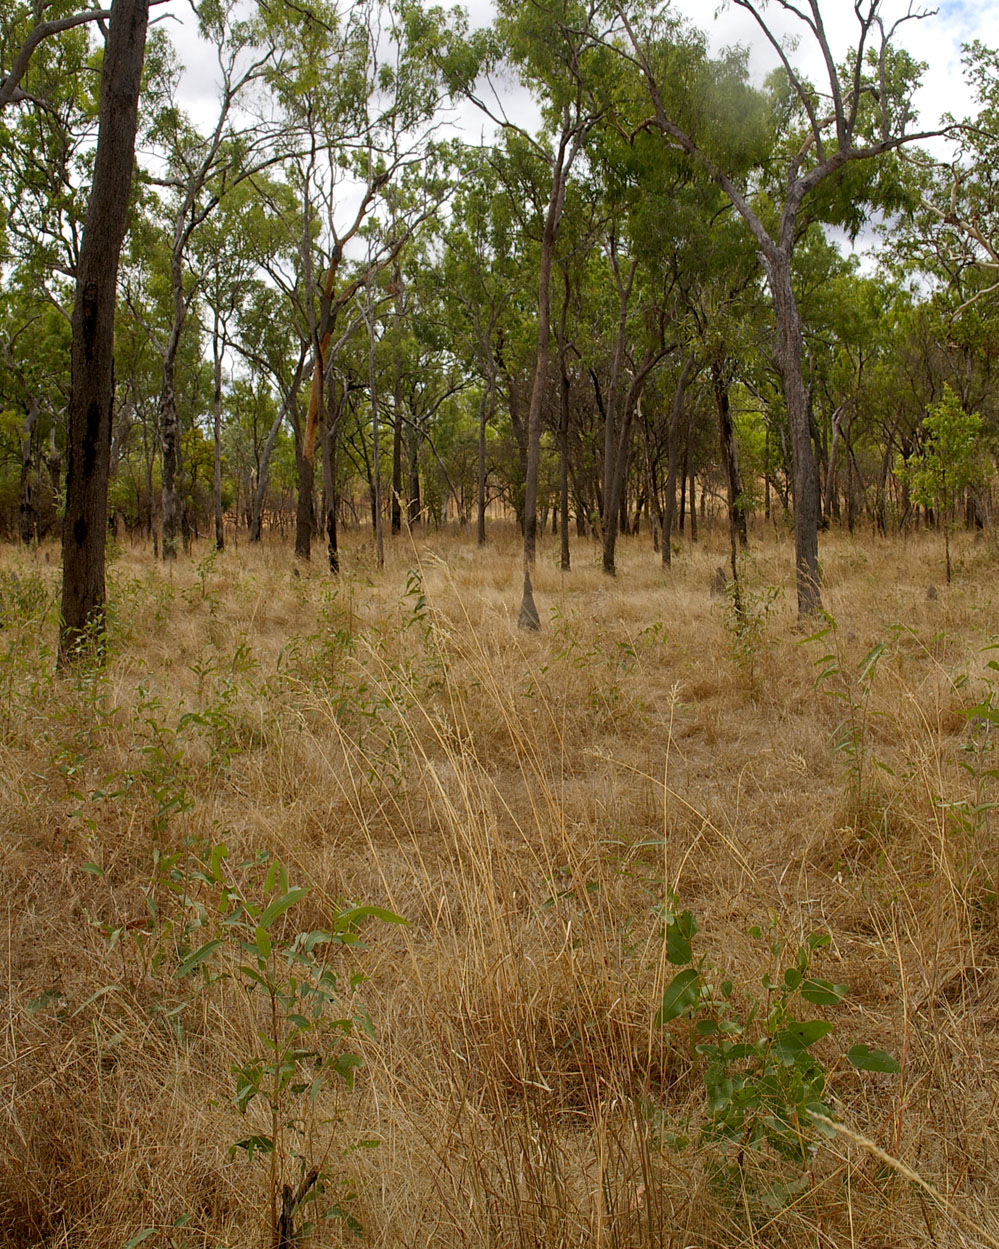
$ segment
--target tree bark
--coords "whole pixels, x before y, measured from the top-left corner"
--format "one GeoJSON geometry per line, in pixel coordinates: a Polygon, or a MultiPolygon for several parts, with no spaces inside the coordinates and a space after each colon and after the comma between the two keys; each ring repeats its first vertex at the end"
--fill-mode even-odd
{"type": "Polygon", "coordinates": [[[113,346],[118,262],[127,224],[138,109],[148,18],[148,0],[113,0],[102,72],[99,128],[93,178],[80,251],[72,325],[71,390],[68,411],[68,450],[67,493],[63,527],[63,570],[59,658],[65,664],[91,632],[104,634],[105,552],[111,432],[114,385],[113,346]]]}
{"type": "Polygon", "coordinates": [[[213,329],[213,501],[216,551],[225,550],[222,505],[221,427],[222,405],[222,350],[219,331],[219,319],[216,314],[213,329]]]}
{"type": "Polygon", "coordinates": [[[802,323],[792,284],[790,248],[771,247],[763,253],[775,306],[776,333],[773,348],[773,362],[781,378],[787,410],[792,456],[796,580],[799,617],[806,617],[820,611],[822,606],[819,588],[818,541],[820,503],[815,459],[810,430],[808,399],[802,372],[802,323]]]}
{"type": "MultiPolygon", "coordinates": [[[[668,462],[665,506],[662,523],[662,562],[664,567],[670,566],[672,554],[671,548],[673,527],[677,504],[677,483],[679,464],[678,448],[680,419],[683,413],[686,390],[693,377],[695,357],[692,351],[687,357],[674,390],[667,439],[667,450],[668,462]]],[[[681,481],[681,511],[682,515],[683,493],[686,479],[685,471],[681,481]]]]}
{"type": "Polygon", "coordinates": [[[34,429],[41,410],[40,401],[33,395],[25,419],[21,451],[20,496],[19,507],[19,536],[22,544],[29,545],[36,536],[35,512],[32,488],[32,471],[34,466],[32,449],[34,429]]]}
{"type": "Polygon", "coordinates": [[[736,562],[735,550],[737,546],[745,549],[748,545],[748,531],[746,511],[739,469],[730,404],[729,381],[722,366],[716,363],[712,367],[712,381],[719,422],[719,441],[722,464],[726,479],[729,526],[733,552],[733,580],[738,581],[734,571],[736,562]]]}

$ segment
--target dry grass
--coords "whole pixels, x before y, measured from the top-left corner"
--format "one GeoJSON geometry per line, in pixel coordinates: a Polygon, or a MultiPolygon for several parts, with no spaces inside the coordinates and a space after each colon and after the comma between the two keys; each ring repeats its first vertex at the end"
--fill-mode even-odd
{"type": "MultiPolygon", "coordinates": [[[[721,553],[708,541],[682,554],[666,577],[643,541],[625,543],[616,580],[608,581],[585,545],[564,577],[544,551],[535,581],[544,632],[519,633],[515,535],[498,533],[484,554],[456,534],[396,540],[379,572],[368,543],[349,547],[338,584],[273,545],[155,566],[146,550],[122,551],[112,568],[112,653],[104,670],[53,674],[56,552],[2,551],[0,570],[0,936],[3,971],[0,1136],[0,1245],[117,1249],[144,1227],[161,1229],[146,1245],[267,1245],[268,1165],[228,1150],[248,1129],[232,1104],[232,1066],[257,1052],[261,1018],[237,977],[196,991],[176,977],[176,950],[157,968],[143,952],[179,910],[153,858],[227,843],[232,865],[269,851],[311,895],[281,922],[318,929],[347,898],[389,907],[410,923],[366,927],[369,949],[341,953],[345,970],[359,966],[375,1034],[354,1037],[364,1064],[355,1088],[320,1098],[300,1148],[373,1246],[490,1249],[785,1246],[995,1245],[999,1003],[994,751],[991,726],[962,716],[992,690],[994,556],[968,544],[956,583],[926,597],[942,558],[936,540],[823,539],[824,597],[836,628],[811,642],[794,625],[787,541],[759,538],[745,567],[752,627],[737,638],[726,601],[708,593],[721,553]],[[670,976],[657,909],[671,889],[698,920],[696,948],[730,976],[746,1006],[772,961],[749,927],[773,923],[793,944],[814,930],[832,934],[816,972],[851,988],[819,1047],[843,1131],[818,1143],[801,1193],[769,1208],[760,1200],[780,1169],[767,1147],[741,1150],[737,1184],[718,1182],[719,1147],[701,1139],[706,1091],[682,1023],[669,1035],[652,1022],[670,976]],[[900,1075],[855,1072],[839,1057],[853,1040],[888,1049],[903,1061],[900,1075]],[[866,678],[862,662],[879,643],[885,648],[866,678]]],[[[309,1244],[349,1243],[351,1232],[338,1219],[319,1226],[309,1244]]]]}

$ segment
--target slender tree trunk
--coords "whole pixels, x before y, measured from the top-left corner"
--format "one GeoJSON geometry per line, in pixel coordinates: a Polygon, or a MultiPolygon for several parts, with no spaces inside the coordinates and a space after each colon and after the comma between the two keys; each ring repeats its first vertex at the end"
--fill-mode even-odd
{"type": "Polygon", "coordinates": [[[818,561],[818,539],[820,504],[815,460],[810,431],[808,400],[802,372],[802,326],[791,278],[790,248],[775,248],[765,255],[767,272],[775,304],[776,332],[773,353],[774,364],[782,380],[791,438],[794,516],[796,581],[799,617],[804,618],[821,610],[818,561]]]}
{"type": "Polygon", "coordinates": [[[109,466],[114,385],[113,366],[113,330],[118,262],[126,228],[148,14],[148,0],[113,0],[102,71],[99,130],[93,177],[77,268],[77,286],[72,320],[71,387],[68,411],[68,452],[67,493],[63,527],[63,568],[59,660],[66,663],[91,631],[103,634],[105,594],[105,554],[109,466]]]}
{"type": "MultiPolygon", "coordinates": [[[[662,526],[662,562],[664,567],[671,566],[671,555],[672,535],[677,503],[678,451],[680,421],[683,414],[686,391],[694,373],[695,356],[692,351],[686,358],[674,391],[671,407],[670,421],[667,436],[667,447],[668,465],[665,504],[662,526]]],[[[683,504],[683,485],[685,481],[686,460],[684,461],[684,475],[681,480],[681,513],[683,504]]]]}
{"type": "Polygon", "coordinates": [[[338,575],[340,570],[337,524],[338,501],[336,478],[336,458],[340,424],[348,398],[347,385],[342,386],[338,401],[334,400],[334,387],[329,384],[326,388],[326,412],[322,430],[323,513],[330,571],[333,576],[338,575]]]}
{"type": "Polygon", "coordinates": [[[477,546],[484,546],[486,542],[486,433],[487,413],[492,392],[492,385],[488,385],[480,400],[478,419],[477,448],[477,546]]]}
{"type": "Polygon", "coordinates": [[[524,583],[518,623],[521,628],[540,629],[540,618],[534,601],[531,572],[536,556],[538,488],[542,407],[548,368],[550,340],[551,273],[555,248],[563,211],[566,179],[583,133],[578,129],[574,135],[564,124],[558,153],[553,170],[551,191],[543,230],[539,269],[539,302],[536,364],[527,425],[527,458],[524,500],[524,583]]]}
{"type": "MultiPolygon", "coordinates": [[[[712,368],[712,381],[719,423],[719,438],[721,459],[726,478],[728,516],[730,533],[733,543],[744,549],[748,546],[748,529],[746,512],[738,464],[731,410],[728,380],[722,367],[716,364],[712,368]]],[[[733,554],[733,580],[737,583],[735,572],[735,557],[733,554]]]]}
{"type": "Polygon", "coordinates": [[[369,337],[368,365],[371,412],[372,446],[372,502],[377,562],[379,568],[384,567],[384,541],[382,517],[380,477],[380,449],[379,404],[376,380],[376,344],[374,314],[370,281],[367,292],[367,322],[369,337]]]}
{"type": "Polygon", "coordinates": [[[833,414],[831,439],[823,502],[823,513],[827,524],[835,508],[836,477],[838,450],[844,413],[843,405],[839,405],[833,414]]]}
{"type": "Polygon", "coordinates": [[[565,371],[564,362],[561,371],[561,384],[559,434],[559,505],[560,567],[562,571],[570,571],[571,566],[569,528],[569,457],[568,436],[570,409],[570,383],[565,371]]]}
{"type": "Polygon", "coordinates": [[[691,461],[689,472],[689,521],[690,541],[695,544],[698,540],[698,529],[696,505],[696,471],[691,461]]]}
{"type": "Polygon", "coordinates": [[[213,388],[213,500],[216,550],[221,551],[225,549],[222,506],[221,426],[222,406],[222,356],[219,329],[219,319],[217,314],[214,321],[213,344],[214,383],[213,388]]]}
{"type": "Polygon", "coordinates": [[[160,399],[160,414],[162,445],[162,467],[161,512],[162,536],[161,554],[164,559],[175,558],[177,553],[176,544],[178,526],[177,480],[179,472],[180,450],[180,429],[174,389],[175,356],[172,354],[164,360],[160,399]]]}
{"type": "Polygon", "coordinates": [[[295,446],[296,454],[297,488],[295,543],[294,553],[297,558],[308,561],[311,557],[311,541],[315,526],[314,503],[315,479],[314,459],[307,458],[304,453],[304,441],[296,429],[295,446]]]}
{"type": "Polygon", "coordinates": [[[395,310],[394,315],[397,341],[394,365],[393,406],[393,434],[391,520],[390,527],[392,535],[400,534],[402,526],[402,454],[403,438],[401,330],[403,319],[403,279],[398,263],[395,267],[394,278],[396,285],[395,310]]]}
{"type": "Polygon", "coordinates": [[[21,455],[19,518],[19,536],[22,544],[29,545],[36,536],[36,522],[32,486],[33,454],[32,450],[34,429],[41,409],[38,399],[33,396],[25,420],[22,438],[21,455]]]}
{"type": "Polygon", "coordinates": [[[422,502],[419,469],[419,432],[415,425],[408,430],[408,523],[411,530],[419,525],[422,513],[422,502]]]}

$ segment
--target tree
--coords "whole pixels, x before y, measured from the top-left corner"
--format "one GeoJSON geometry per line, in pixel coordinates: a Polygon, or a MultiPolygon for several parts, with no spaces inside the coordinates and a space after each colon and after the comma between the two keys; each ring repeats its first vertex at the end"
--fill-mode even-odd
{"type": "MultiPolygon", "coordinates": [[[[790,432],[793,477],[796,581],[799,616],[820,610],[818,551],[820,498],[802,364],[803,328],[793,281],[793,259],[805,203],[823,188],[828,193],[818,210],[856,230],[862,225],[864,204],[887,199],[896,188],[850,174],[850,167],[897,151],[900,147],[935,136],[939,131],[914,132],[912,99],[922,68],[892,42],[903,23],[926,15],[910,10],[890,26],[885,22],[883,0],[860,0],[853,6],[857,24],[856,41],[842,67],[836,64],[819,0],[774,0],[778,10],[794,17],[817,48],[826,73],[821,95],[792,64],[786,45],[765,15],[766,0],[732,0],[751,15],[778,58],[782,105],[788,121],[782,171],[767,195],[755,201],[750,187],[732,174],[730,156],[716,140],[725,119],[715,107],[698,118],[684,119],[669,76],[681,42],[675,29],[664,32],[653,23],[642,32],[619,0],[618,11],[628,33],[633,59],[642,71],[654,110],[652,121],[666,139],[698,162],[723,190],[753,235],[772,295],[776,330],[771,356],[781,380],[790,432]]],[[[747,87],[736,77],[718,97],[728,112],[739,99],[745,109],[757,108],[747,87]]]]}
{"type": "Polygon", "coordinates": [[[963,412],[959,401],[949,386],[945,386],[943,398],[929,409],[921,425],[922,446],[897,466],[898,473],[907,481],[914,500],[927,508],[934,507],[944,530],[946,580],[949,585],[952,577],[949,535],[953,505],[964,491],[981,483],[984,473],[984,460],[981,441],[983,424],[980,414],[963,412]]]}
{"type": "Polygon", "coordinates": [[[66,31],[95,22],[104,29],[104,24],[111,15],[111,9],[97,8],[64,12],[64,6],[53,0],[33,3],[21,3],[6,11],[0,23],[0,112],[9,104],[26,101],[39,102],[33,93],[23,90],[21,86],[35,52],[42,43],[66,31]],[[3,73],[4,64],[9,65],[7,72],[3,73]]]}
{"type": "Polygon", "coordinates": [[[100,119],[93,178],[81,243],[72,326],[72,370],[69,408],[67,494],[63,528],[63,574],[59,656],[66,663],[90,633],[103,633],[105,593],[105,551],[112,409],[114,394],[113,333],[118,260],[126,228],[149,4],[147,0],[113,0],[102,73],[100,119]]]}
{"type": "Polygon", "coordinates": [[[525,7],[503,0],[497,25],[507,43],[509,57],[529,85],[544,96],[544,124],[555,140],[550,147],[520,132],[550,169],[550,188],[543,216],[539,262],[537,348],[527,425],[527,456],[524,511],[524,582],[519,618],[520,628],[539,629],[541,623],[533,595],[531,572],[535,560],[537,540],[538,483],[543,399],[547,380],[551,331],[551,282],[555,250],[562,221],[568,177],[588,135],[604,110],[591,98],[587,64],[599,54],[598,7],[594,0],[534,0],[525,7]]]}

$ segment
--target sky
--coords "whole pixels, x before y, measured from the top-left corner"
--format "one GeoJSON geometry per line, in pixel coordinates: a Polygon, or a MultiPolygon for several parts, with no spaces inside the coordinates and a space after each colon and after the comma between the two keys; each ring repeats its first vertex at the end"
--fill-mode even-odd
{"type": "MultiPolygon", "coordinates": [[[[921,123],[929,130],[946,111],[961,117],[973,111],[973,102],[962,75],[961,45],[977,38],[992,47],[999,46],[999,4],[994,0],[940,0],[934,5],[898,0],[885,0],[883,11],[890,22],[911,10],[928,13],[925,18],[904,23],[899,33],[900,43],[928,66],[917,102],[921,123]]],[[[668,0],[671,8],[707,32],[712,52],[738,43],[749,47],[752,76],[761,82],[777,61],[752,16],[729,0],[668,0]]],[[[187,70],[183,87],[183,101],[193,115],[210,117],[215,107],[211,57],[197,41],[187,0],[172,0],[167,7],[168,28],[187,70]]],[[[784,36],[801,35],[792,62],[817,84],[821,83],[822,65],[813,39],[791,15],[782,12],[778,0],[763,0],[765,15],[784,36]]],[[[855,41],[857,26],[852,0],[823,0],[822,13],[835,52],[839,58],[855,41]]],[[[466,0],[472,25],[488,24],[493,14],[491,0],[466,0]]],[[[511,90],[508,107],[512,115],[530,119],[530,111],[508,83],[503,90],[511,90]]],[[[463,129],[471,142],[483,128],[482,119],[466,109],[463,129]]]]}

